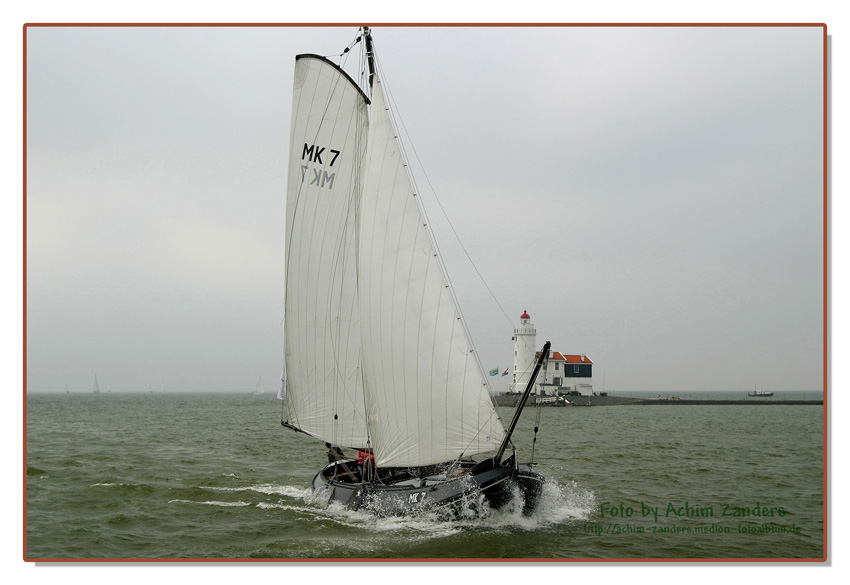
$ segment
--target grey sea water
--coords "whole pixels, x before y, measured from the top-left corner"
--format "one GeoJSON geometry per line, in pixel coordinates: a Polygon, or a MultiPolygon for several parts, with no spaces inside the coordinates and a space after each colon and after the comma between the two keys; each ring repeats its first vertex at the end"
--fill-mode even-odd
{"type": "MultiPolygon", "coordinates": [[[[377,519],[367,514],[329,507],[311,497],[309,482],[326,460],[322,444],[279,426],[280,403],[273,395],[114,394],[29,394],[26,409],[26,559],[244,559],[249,558],[486,559],[649,559],[820,559],[824,556],[823,509],[823,406],[651,405],[526,409],[515,442],[522,460],[530,459],[534,421],[540,415],[534,458],[549,481],[539,510],[528,518],[512,508],[447,522],[428,517],[377,519]]],[[[820,399],[820,393],[784,393],[787,399],[820,399]]],[[[508,420],[513,411],[503,408],[502,417],[508,420]]]]}

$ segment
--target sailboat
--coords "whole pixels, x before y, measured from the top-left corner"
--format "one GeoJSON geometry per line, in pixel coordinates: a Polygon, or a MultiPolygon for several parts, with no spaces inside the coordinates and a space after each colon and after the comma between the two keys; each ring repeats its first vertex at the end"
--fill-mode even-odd
{"type": "Polygon", "coordinates": [[[97,375],[95,375],[94,380],[93,389],[93,393],[95,394],[99,394],[100,392],[100,387],[97,379],[97,375]]]}
{"type": "Polygon", "coordinates": [[[261,381],[261,375],[258,379],[255,389],[252,393],[252,395],[261,395],[265,393],[265,391],[262,386],[261,381]]]}
{"type": "Polygon", "coordinates": [[[545,480],[529,463],[518,463],[511,437],[550,346],[546,342],[507,430],[499,416],[424,215],[389,112],[370,29],[363,26],[358,37],[367,66],[362,87],[330,59],[313,54],[296,55],[287,188],[285,291],[285,396],[281,424],[326,444],[328,462],[311,481],[314,492],[354,510],[367,510],[378,515],[400,515],[445,510],[455,514],[465,506],[499,508],[519,497],[525,514],[534,511],[545,480]]]}

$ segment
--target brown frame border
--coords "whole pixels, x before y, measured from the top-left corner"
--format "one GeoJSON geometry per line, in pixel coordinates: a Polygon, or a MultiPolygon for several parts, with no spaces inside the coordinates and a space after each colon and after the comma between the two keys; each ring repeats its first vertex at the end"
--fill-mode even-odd
{"type": "Polygon", "coordinates": [[[490,27],[625,28],[765,27],[770,28],[795,27],[819,27],[823,30],[823,327],[823,556],[819,558],[753,558],[735,559],[713,558],[649,558],[645,559],[625,558],[600,559],[584,558],[563,559],[523,558],[512,559],[462,558],[437,558],[431,559],[409,558],[387,559],[357,558],[327,558],[305,559],[272,558],[268,559],[219,558],[183,558],[179,559],[127,558],[82,559],[72,558],[32,558],[27,556],[26,506],[27,482],[26,468],[27,352],[27,109],[27,32],[29,28],[61,27],[74,28],[101,27],[111,28],[132,27],[193,28],[226,27],[238,28],[253,27],[360,27],[363,23],[85,23],[28,23],[23,25],[23,225],[23,511],[23,560],[27,562],[77,562],[92,563],[115,562],[152,562],[156,563],[187,562],[298,562],[321,563],[356,562],[438,562],[442,563],[475,562],[596,563],[672,563],[676,562],[717,563],[765,563],[788,562],[799,563],[826,562],[828,557],[828,439],[829,356],[829,231],[829,150],[829,90],[828,31],[825,23],[502,23],[374,23],[367,26],[380,27],[490,27]]]}

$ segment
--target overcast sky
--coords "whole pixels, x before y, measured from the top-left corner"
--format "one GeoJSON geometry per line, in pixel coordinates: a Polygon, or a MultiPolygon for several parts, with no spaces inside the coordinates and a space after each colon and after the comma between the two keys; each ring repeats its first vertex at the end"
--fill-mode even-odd
{"type": "MultiPolygon", "coordinates": [[[[416,178],[421,189],[431,184],[474,264],[472,268],[427,190],[424,201],[485,369],[513,366],[512,329],[527,309],[543,342],[564,353],[587,353],[595,363],[595,388],[612,391],[765,390],[821,390],[823,375],[823,30],[815,27],[647,28],[376,28],[373,32],[385,78],[427,176],[416,178]]],[[[294,55],[305,52],[335,56],[355,38],[356,28],[29,28],[27,35],[27,378],[29,391],[91,392],[93,375],[110,391],[252,391],[259,375],[272,392],[282,366],[283,269],[286,167],[294,55]]]]}

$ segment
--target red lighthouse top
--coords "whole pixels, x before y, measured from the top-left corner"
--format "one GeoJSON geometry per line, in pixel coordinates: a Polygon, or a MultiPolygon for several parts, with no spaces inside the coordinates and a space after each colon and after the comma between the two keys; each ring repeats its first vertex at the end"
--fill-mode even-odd
{"type": "Polygon", "coordinates": [[[530,319],[530,317],[525,310],[524,311],[520,318],[523,319],[530,319]]]}

